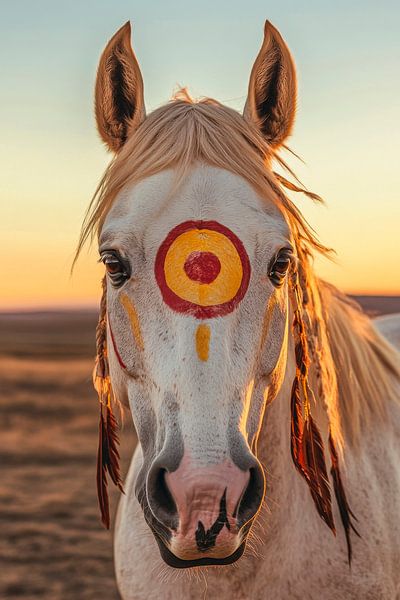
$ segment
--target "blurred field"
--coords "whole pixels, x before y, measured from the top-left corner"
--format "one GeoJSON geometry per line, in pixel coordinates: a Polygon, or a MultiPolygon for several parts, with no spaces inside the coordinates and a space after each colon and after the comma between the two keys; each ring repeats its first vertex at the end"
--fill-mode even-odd
{"type": "MultiPolygon", "coordinates": [[[[0,492],[0,599],[87,600],[113,600],[118,598],[113,572],[111,533],[105,531],[99,522],[95,485],[98,412],[97,399],[90,383],[94,352],[94,335],[97,316],[92,312],[55,312],[51,313],[0,314],[0,461],[1,469],[0,492]]],[[[360,297],[361,302],[373,315],[400,311],[400,298],[360,297]]],[[[135,434],[127,418],[122,438],[123,467],[125,471],[135,443],[135,434]]],[[[112,492],[112,506],[115,511],[117,495],[112,492]]]]}
{"type": "MultiPolygon", "coordinates": [[[[2,600],[40,598],[44,600],[75,600],[98,599],[113,600],[119,598],[114,581],[111,533],[104,530],[99,522],[95,484],[98,412],[96,397],[91,384],[96,316],[92,313],[53,313],[55,314],[0,315],[0,397],[1,409],[0,432],[0,596],[2,600]]],[[[126,458],[132,452],[135,436],[127,418],[123,434],[123,454],[126,458]]],[[[113,511],[117,504],[117,493],[112,498],[113,511]]]]}

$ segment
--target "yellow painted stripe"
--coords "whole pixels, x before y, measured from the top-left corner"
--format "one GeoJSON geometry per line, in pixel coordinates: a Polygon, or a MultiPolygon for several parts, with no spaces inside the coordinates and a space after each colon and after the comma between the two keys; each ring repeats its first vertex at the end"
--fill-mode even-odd
{"type": "Polygon", "coordinates": [[[204,362],[208,360],[209,355],[210,333],[210,329],[209,325],[205,324],[201,324],[197,327],[196,334],[196,348],[197,354],[200,360],[204,362]]]}
{"type": "Polygon", "coordinates": [[[130,322],[132,331],[137,345],[140,350],[144,350],[144,345],[140,327],[139,319],[135,308],[130,298],[125,294],[121,294],[121,302],[128,315],[130,322]]]}

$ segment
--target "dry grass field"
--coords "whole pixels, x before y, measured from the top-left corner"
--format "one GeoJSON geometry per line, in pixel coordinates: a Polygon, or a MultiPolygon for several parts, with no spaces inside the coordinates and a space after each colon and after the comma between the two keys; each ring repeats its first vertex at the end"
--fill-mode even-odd
{"type": "MultiPolygon", "coordinates": [[[[5,600],[17,599],[66,600],[113,600],[118,598],[113,572],[111,533],[104,530],[99,521],[95,485],[95,474],[98,414],[96,397],[91,385],[96,315],[91,312],[57,312],[29,314],[0,314],[0,462],[1,468],[0,491],[0,599],[5,600]]],[[[361,302],[372,314],[400,312],[400,298],[362,297],[361,302]]],[[[123,466],[125,471],[135,443],[135,433],[126,418],[122,439],[123,466]]],[[[115,511],[118,496],[112,492],[112,506],[115,511]]]]}
{"type": "MultiPolygon", "coordinates": [[[[0,488],[0,599],[85,600],[113,600],[119,598],[113,574],[111,533],[104,530],[99,521],[95,484],[98,408],[91,381],[94,347],[93,342],[96,318],[93,314],[53,314],[0,316],[0,389],[1,399],[0,446],[1,479],[0,488]]],[[[125,457],[132,451],[135,438],[127,418],[123,434],[123,453],[125,457]]],[[[113,494],[112,505],[115,511],[117,495],[113,494]]]]}

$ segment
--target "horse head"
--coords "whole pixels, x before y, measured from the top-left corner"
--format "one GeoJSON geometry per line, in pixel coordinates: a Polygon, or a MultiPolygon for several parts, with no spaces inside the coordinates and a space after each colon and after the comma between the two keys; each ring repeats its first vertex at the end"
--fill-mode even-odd
{"type": "MultiPolygon", "coordinates": [[[[184,90],[171,103],[145,116],[142,75],[130,45],[130,25],[125,25],[110,41],[101,57],[96,84],[96,114],[99,133],[115,156],[101,184],[82,239],[97,226],[100,256],[106,267],[105,286],[98,336],[98,362],[95,381],[102,401],[99,486],[104,521],[108,522],[108,505],[103,474],[108,469],[115,483],[120,484],[112,407],[113,397],[130,408],[141,448],[141,464],[135,483],[136,494],[165,561],[175,567],[227,564],[239,559],[245,547],[246,538],[263,502],[265,487],[263,468],[257,456],[257,441],[266,404],[275,398],[287,370],[287,346],[290,298],[299,300],[290,282],[297,274],[296,266],[306,241],[317,244],[292,204],[282,194],[271,163],[292,130],[296,99],[295,69],[289,50],[276,29],[267,21],[262,46],[251,73],[248,96],[243,115],[208,99],[194,103],[184,90]]],[[[300,378],[303,365],[297,364],[300,378]]]]}

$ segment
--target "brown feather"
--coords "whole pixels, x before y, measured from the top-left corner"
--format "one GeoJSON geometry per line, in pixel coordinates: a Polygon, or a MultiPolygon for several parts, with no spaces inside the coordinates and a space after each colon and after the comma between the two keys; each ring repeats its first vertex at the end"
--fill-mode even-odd
{"type": "Polygon", "coordinates": [[[336,533],[332,511],[330,487],[325,461],[323,442],[317,426],[310,413],[305,421],[303,435],[303,450],[306,469],[308,476],[308,483],[311,494],[318,512],[320,516],[334,533],[336,533]]]}
{"type": "Polygon", "coordinates": [[[97,465],[97,485],[98,497],[102,520],[102,522],[108,530],[110,525],[107,473],[109,474],[114,484],[123,492],[119,463],[119,458],[118,445],[119,441],[117,433],[117,422],[110,407],[101,403],[100,408],[99,439],[97,465]]]}
{"type": "Polygon", "coordinates": [[[115,486],[117,486],[121,492],[123,492],[119,462],[120,457],[118,449],[119,441],[117,431],[118,425],[110,407],[108,405],[107,409],[106,428],[106,438],[107,442],[105,446],[106,448],[106,455],[103,454],[103,460],[106,467],[115,486]]]}
{"type": "Polygon", "coordinates": [[[298,377],[296,377],[293,382],[291,396],[291,455],[295,466],[302,476],[307,480],[307,476],[306,467],[304,461],[303,450],[302,446],[303,428],[304,427],[298,377]]]}
{"type": "Polygon", "coordinates": [[[103,292],[100,305],[100,312],[98,325],[96,331],[96,347],[97,351],[96,362],[93,374],[93,383],[98,395],[100,407],[99,438],[97,458],[97,472],[96,476],[98,497],[101,514],[101,519],[107,530],[110,525],[107,474],[109,474],[114,484],[123,492],[119,463],[119,456],[118,447],[119,441],[117,433],[118,424],[112,412],[112,393],[107,355],[106,335],[107,331],[106,276],[102,281],[103,292]]]}
{"type": "Polygon", "coordinates": [[[335,495],[339,510],[345,534],[347,547],[349,565],[351,565],[352,556],[351,533],[351,529],[359,538],[360,536],[351,519],[357,520],[348,503],[343,484],[340,471],[338,455],[335,442],[330,431],[329,438],[329,443],[331,462],[331,473],[335,495]]]}
{"type": "Polygon", "coordinates": [[[295,346],[296,376],[292,387],[291,408],[291,438],[292,456],[296,467],[307,482],[318,513],[331,530],[335,533],[335,528],[332,510],[330,487],[326,466],[323,442],[316,423],[312,417],[309,397],[308,374],[310,364],[306,328],[301,312],[302,305],[298,280],[298,273],[295,273],[293,278],[294,316],[293,328],[298,337],[295,346]],[[303,424],[303,412],[301,406],[301,394],[303,398],[304,422],[303,424]]]}
{"type": "Polygon", "coordinates": [[[108,530],[110,526],[109,503],[107,488],[107,480],[106,471],[103,459],[103,452],[104,442],[106,435],[106,430],[102,407],[100,404],[99,438],[97,460],[97,474],[96,478],[97,482],[97,489],[99,505],[101,513],[101,521],[108,530]]]}

